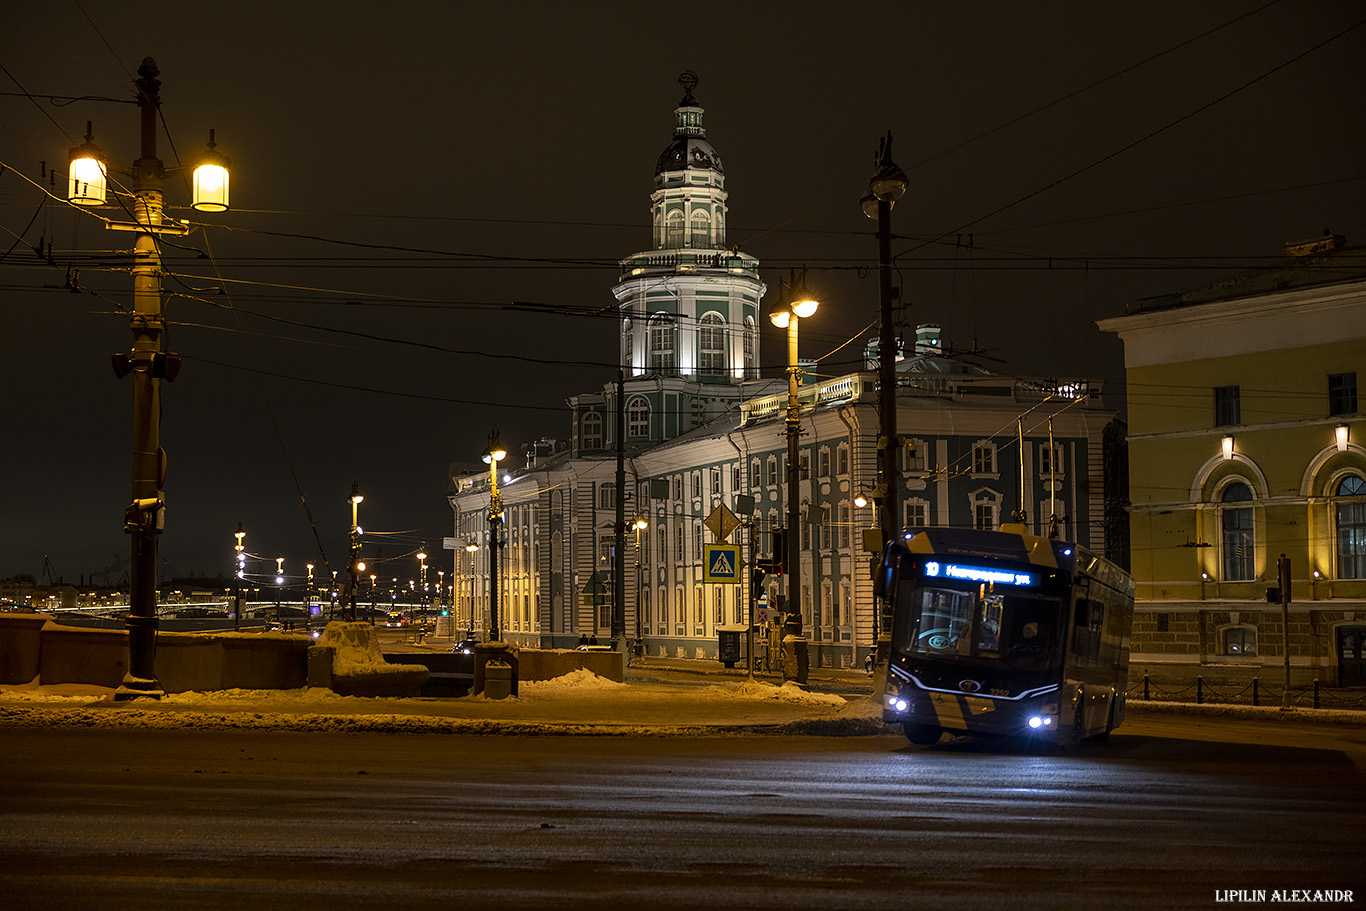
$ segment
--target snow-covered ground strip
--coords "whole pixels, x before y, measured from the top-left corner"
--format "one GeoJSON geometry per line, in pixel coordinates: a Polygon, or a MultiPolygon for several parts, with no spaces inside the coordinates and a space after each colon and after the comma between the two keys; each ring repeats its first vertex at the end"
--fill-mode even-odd
{"type": "Polygon", "coordinates": [[[552,680],[520,683],[518,698],[495,700],[482,695],[457,699],[349,697],[319,687],[284,691],[236,690],[171,694],[156,702],[114,703],[109,688],[85,687],[82,692],[50,693],[48,688],[0,688],[0,724],[57,725],[322,731],[508,734],[717,735],[797,734],[854,735],[884,733],[879,709],[868,697],[850,701],[835,695],[812,693],[792,684],[779,686],[757,681],[707,683],[693,687],[645,683],[618,683],[581,669],[552,680]]]}

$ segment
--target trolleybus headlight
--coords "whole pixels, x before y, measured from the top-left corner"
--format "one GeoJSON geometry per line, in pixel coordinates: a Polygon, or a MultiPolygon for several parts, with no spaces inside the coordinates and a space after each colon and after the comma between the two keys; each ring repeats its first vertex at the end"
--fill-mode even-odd
{"type": "Polygon", "coordinates": [[[1035,729],[1041,728],[1044,723],[1044,719],[1039,716],[1031,716],[1028,721],[1030,728],[1035,729]]]}

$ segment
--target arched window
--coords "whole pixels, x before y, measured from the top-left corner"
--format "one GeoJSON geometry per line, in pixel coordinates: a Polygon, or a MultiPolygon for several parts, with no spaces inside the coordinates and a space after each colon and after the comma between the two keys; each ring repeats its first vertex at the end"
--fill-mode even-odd
{"type": "Polygon", "coordinates": [[[627,409],[628,435],[633,438],[644,438],[649,436],[649,402],[643,397],[637,396],[630,400],[627,409]]]}
{"type": "Polygon", "coordinates": [[[668,214],[666,221],[666,238],[665,247],[669,249],[679,249],[683,247],[684,236],[684,217],[682,212],[677,209],[668,214]]]}
{"type": "Polygon", "coordinates": [[[1348,475],[1338,485],[1334,494],[1340,500],[1335,504],[1337,548],[1337,577],[1343,579],[1366,579],[1366,481],[1355,475],[1348,475]]]}
{"type": "Polygon", "coordinates": [[[628,316],[623,319],[622,330],[622,364],[629,370],[634,368],[634,343],[633,320],[628,316]]]}
{"type": "Polygon", "coordinates": [[[754,321],[752,317],[746,317],[744,326],[743,347],[743,361],[744,377],[748,379],[757,378],[756,344],[757,332],[754,321]]]}
{"type": "Polygon", "coordinates": [[[703,376],[724,376],[726,372],[726,323],[716,312],[709,312],[700,319],[699,340],[699,373],[703,376]]]}
{"type": "Polygon", "coordinates": [[[1227,485],[1222,494],[1221,526],[1222,538],[1223,581],[1248,581],[1253,579],[1254,555],[1254,535],[1252,499],[1253,495],[1251,488],[1245,483],[1238,481],[1227,485]]]}
{"type": "Polygon", "coordinates": [[[584,415],[582,422],[582,431],[581,448],[588,450],[601,449],[603,445],[603,421],[601,415],[590,412],[584,415]]]}
{"type": "Polygon", "coordinates": [[[667,314],[658,314],[651,318],[648,331],[649,349],[649,368],[652,373],[671,374],[675,368],[673,318],[667,314]]]}
{"type": "Polygon", "coordinates": [[[695,249],[710,247],[710,222],[706,212],[700,210],[694,212],[692,216],[690,246],[695,249]]]}

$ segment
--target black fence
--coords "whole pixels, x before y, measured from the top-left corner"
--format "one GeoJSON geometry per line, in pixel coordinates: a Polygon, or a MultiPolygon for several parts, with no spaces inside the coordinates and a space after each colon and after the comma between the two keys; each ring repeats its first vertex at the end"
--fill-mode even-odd
{"type": "MultiPolygon", "coordinates": [[[[1192,702],[1199,704],[1211,704],[1265,706],[1281,706],[1286,690],[1285,686],[1262,682],[1256,677],[1240,687],[1236,684],[1221,684],[1217,686],[1207,683],[1202,676],[1196,676],[1191,683],[1179,689],[1169,682],[1162,685],[1154,683],[1147,674],[1127,690],[1127,698],[1145,701],[1192,702]]],[[[1366,708],[1366,692],[1358,690],[1346,691],[1322,688],[1318,679],[1307,685],[1289,687],[1289,704],[1296,707],[1359,709],[1366,708]]]]}

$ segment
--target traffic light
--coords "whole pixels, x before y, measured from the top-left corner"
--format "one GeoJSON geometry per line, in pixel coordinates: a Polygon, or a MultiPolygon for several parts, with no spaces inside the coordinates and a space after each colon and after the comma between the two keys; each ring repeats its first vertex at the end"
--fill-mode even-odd
{"type": "Polygon", "coordinates": [[[772,574],[783,574],[785,570],[785,562],[787,554],[785,529],[775,529],[772,533],[771,563],[773,567],[772,574]]]}

